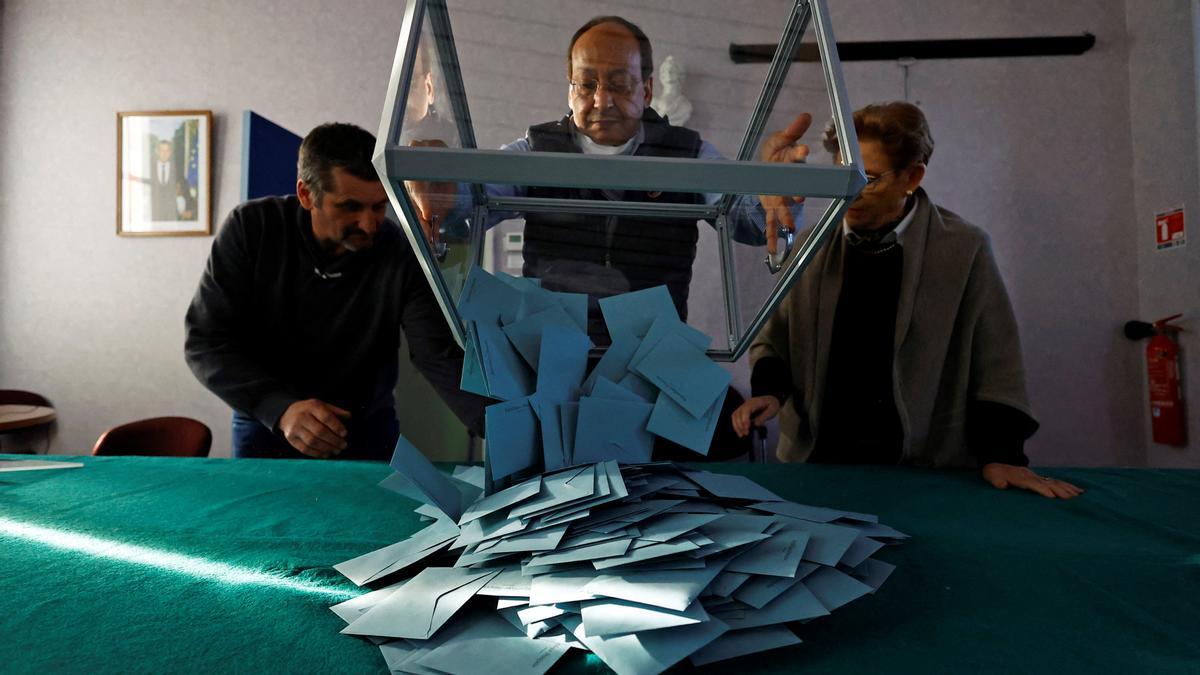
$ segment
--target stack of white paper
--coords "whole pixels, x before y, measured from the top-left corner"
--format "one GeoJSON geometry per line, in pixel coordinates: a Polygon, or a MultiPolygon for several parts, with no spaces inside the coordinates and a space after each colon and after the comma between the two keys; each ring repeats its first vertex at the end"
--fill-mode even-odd
{"type": "Polygon", "coordinates": [[[392,464],[399,472],[384,484],[427,502],[418,511],[433,522],[411,538],[336,566],[356,584],[395,582],[332,609],[349,624],[342,632],[376,641],[393,673],[545,672],[570,648],[589,650],[619,674],[658,673],[685,659],[702,664],[800,643],[788,625],[819,618],[880,587],[894,567],[871,557],[884,546],[907,538],[870,515],[787,502],[745,477],[698,471],[670,463],[620,465],[613,460],[576,466],[539,476],[482,498],[483,471],[461,467],[450,477],[438,471],[402,438],[392,464]]]}

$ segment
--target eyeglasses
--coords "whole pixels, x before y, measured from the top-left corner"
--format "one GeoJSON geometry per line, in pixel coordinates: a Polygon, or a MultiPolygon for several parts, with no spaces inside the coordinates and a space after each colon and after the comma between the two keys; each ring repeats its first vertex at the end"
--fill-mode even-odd
{"type": "Polygon", "coordinates": [[[593,97],[602,86],[611,96],[625,98],[630,97],[640,83],[638,79],[631,76],[617,76],[604,82],[596,79],[591,79],[580,81],[570,81],[570,85],[574,94],[577,98],[584,98],[593,97]]]}
{"type": "Polygon", "coordinates": [[[882,179],[901,170],[902,169],[893,169],[877,175],[866,174],[867,181],[861,191],[864,192],[871,192],[880,189],[882,179]]]}

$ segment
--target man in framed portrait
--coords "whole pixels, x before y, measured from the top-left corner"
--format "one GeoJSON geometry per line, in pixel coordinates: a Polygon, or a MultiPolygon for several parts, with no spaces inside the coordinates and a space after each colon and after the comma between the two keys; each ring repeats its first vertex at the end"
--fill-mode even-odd
{"type": "Polygon", "coordinates": [[[177,166],[174,160],[173,145],[170,141],[164,139],[157,142],[155,146],[154,158],[151,169],[150,186],[151,217],[155,221],[172,221],[179,220],[180,214],[187,207],[181,208],[179,202],[183,195],[183,187],[177,166]]]}

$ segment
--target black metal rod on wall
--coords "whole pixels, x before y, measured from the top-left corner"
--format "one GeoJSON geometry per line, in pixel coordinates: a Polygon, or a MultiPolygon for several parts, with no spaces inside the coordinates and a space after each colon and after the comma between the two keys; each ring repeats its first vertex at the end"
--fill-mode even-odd
{"type": "MultiPolygon", "coordinates": [[[[927,60],[932,59],[1000,58],[1081,55],[1091,49],[1097,41],[1092,33],[1075,36],[925,40],[895,41],[838,42],[839,57],[843,61],[893,61],[903,59],[927,60]]],[[[728,50],[733,63],[770,63],[777,47],[773,44],[731,44],[728,50]]],[[[798,46],[792,60],[798,62],[819,62],[819,52],[816,43],[803,43],[798,46]]]]}

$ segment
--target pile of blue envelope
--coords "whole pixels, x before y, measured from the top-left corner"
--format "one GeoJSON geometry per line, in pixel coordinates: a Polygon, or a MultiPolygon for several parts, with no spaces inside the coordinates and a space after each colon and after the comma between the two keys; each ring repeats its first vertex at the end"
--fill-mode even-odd
{"type": "Polygon", "coordinates": [[[573,648],[592,653],[618,674],[656,674],[686,659],[700,665],[800,643],[791,626],[821,617],[881,587],[894,566],[871,557],[885,546],[907,538],[870,515],[788,502],[745,477],[702,471],[671,463],[619,464],[614,460],[580,464],[545,473],[485,496],[483,467],[458,467],[451,476],[440,471],[402,437],[392,459],[393,474],[381,485],[425,503],[417,509],[431,524],[407,539],[335,566],[355,584],[377,588],[331,609],[348,624],[343,631],[377,643],[392,673],[544,673],[573,648]]]}
{"type": "Polygon", "coordinates": [[[731,377],[705,354],[712,338],[681,321],[665,285],[599,300],[599,308],[612,342],[589,373],[588,295],[553,292],[538,287],[536,280],[489,274],[476,266],[469,273],[457,305],[468,335],[462,389],[501,400],[486,411],[488,465],[494,481],[525,471],[553,470],[572,465],[614,459],[625,464],[649,462],[656,435],[702,454],[707,454],[731,377]]]}

